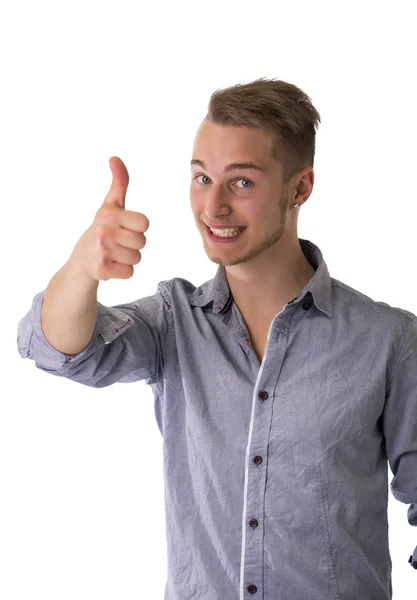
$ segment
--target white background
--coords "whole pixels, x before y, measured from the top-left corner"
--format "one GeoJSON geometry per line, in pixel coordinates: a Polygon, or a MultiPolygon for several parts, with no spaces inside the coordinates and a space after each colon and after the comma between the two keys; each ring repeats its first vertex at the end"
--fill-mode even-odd
{"type": "MultiPolygon", "coordinates": [[[[131,176],[125,208],[146,214],[150,222],[142,258],[131,279],[100,282],[98,300],[110,306],[155,293],[159,281],[179,276],[199,285],[214,276],[217,266],[208,260],[189,205],[190,161],[194,135],[206,112],[209,96],[216,89],[262,77],[276,77],[298,85],[311,97],[323,120],[317,135],[314,191],[299,213],[298,235],[319,245],[332,276],[377,300],[417,313],[415,221],[416,209],[416,108],[415,83],[417,50],[413,2],[213,2],[87,2],[14,2],[0,11],[1,91],[0,132],[1,218],[1,314],[2,318],[0,448],[0,597],[4,600],[130,600],[142,598],[162,600],[166,577],[166,556],[162,440],[154,416],[152,391],[144,382],[93,389],[44,373],[18,355],[16,341],[17,322],[67,259],[80,236],[91,223],[111,184],[110,156],[121,156],[131,176]]],[[[389,496],[389,511],[394,600],[416,600],[417,574],[406,561],[417,544],[417,529],[407,524],[407,507],[389,496]]]]}

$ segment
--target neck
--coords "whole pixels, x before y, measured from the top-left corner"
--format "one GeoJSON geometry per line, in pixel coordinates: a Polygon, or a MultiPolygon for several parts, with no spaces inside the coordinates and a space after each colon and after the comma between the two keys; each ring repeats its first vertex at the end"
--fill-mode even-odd
{"type": "Polygon", "coordinates": [[[247,314],[259,315],[271,312],[275,314],[300,293],[314,275],[315,269],[304,255],[297,236],[296,240],[287,240],[281,239],[273,255],[266,253],[257,256],[256,260],[244,262],[225,269],[228,283],[234,299],[239,308],[247,314]]]}

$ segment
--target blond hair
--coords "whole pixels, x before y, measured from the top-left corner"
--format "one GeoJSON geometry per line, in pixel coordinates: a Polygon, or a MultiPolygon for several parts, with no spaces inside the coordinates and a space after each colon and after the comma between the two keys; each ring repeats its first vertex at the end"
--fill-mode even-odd
{"type": "Polygon", "coordinates": [[[218,125],[246,126],[263,130],[272,134],[272,157],[283,164],[285,185],[294,175],[306,167],[314,167],[315,143],[315,134],[321,119],[309,96],[297,86],[281,80],[260,78],[249,83],[239,84],[227,88],[216,90],[210,97],[206,119],[218,125]]]}

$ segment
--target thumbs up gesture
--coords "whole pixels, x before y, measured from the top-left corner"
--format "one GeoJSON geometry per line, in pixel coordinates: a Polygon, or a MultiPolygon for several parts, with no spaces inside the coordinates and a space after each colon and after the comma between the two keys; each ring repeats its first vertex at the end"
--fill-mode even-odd
{"type": "Polygon", "coordinates": [[[68,261],[77,271],[87,275],[98,281],[114,278],[127,279],[133,275],[133,265],[138,264],[141,259],[140,250],[146,245],[146,239],[144,233],[149,228],[149,221],[143,213],[125,210],[125,200],[129,179],[129,175],[125,165],[120,158],[115,156],[110,158],[109,162],[113,177],[110,189],[102,205],[98,210],[92,224],[82,235],[78,241],[68,261]]]}

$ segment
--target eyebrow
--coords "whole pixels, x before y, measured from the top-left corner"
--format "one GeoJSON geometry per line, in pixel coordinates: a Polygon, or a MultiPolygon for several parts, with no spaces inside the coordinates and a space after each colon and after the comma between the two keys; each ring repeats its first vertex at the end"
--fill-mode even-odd
{"type": "MultiPolygon", "coordinates": [[[[264,169],[258,165],[251,162],[247,162],[245,163],[231,163],[225,167],[224,172],[228,172],[234,170],[241,169],[252,169],[257,170],[261,172],[265,172],[265,169],[264,169]]],[[[205,166],[204,162],[198,159],[192,159],[190,165],[196,165],[200,166],[204,169],[207,170],[206,166],[205,166]]]]}

